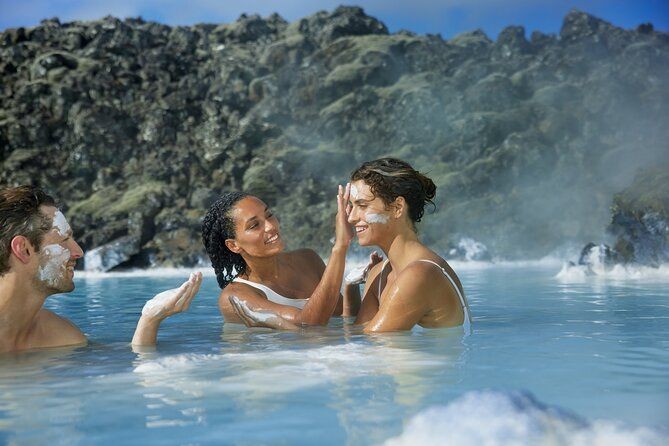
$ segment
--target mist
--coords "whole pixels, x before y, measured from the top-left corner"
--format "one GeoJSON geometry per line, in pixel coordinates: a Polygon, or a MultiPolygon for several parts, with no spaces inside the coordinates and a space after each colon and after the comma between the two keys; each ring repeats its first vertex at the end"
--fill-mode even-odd
{"type": "Polygon", "coordinates": [[[604,237],[613,200],[644,168],[669,163],[669,128],[660,121],[669,114],[669,36],[646,25],[627,31],[578,10],[566,15],[560,35],[528,34],[522,27],[507,27],[494,40],[477,30],[446,39],[404,31],[391,34],[383,23],[358,8],[342,7],[289,23],[279,16],[245,16],[230,24],[171,27],[137,19],[61,23],[51,19],[34,28],[2,32],[3,107],[0,118],[0,184],[40,184],[60,199],[87,250],[121,239],[130,246],[127,265],[192,266],[204,257],[198,226],[209,204],[223,191],[242,189],[258,195],[275,209],[290,247],[312,247],[326,254],[333,232],[335,190],[361,162],[383,156],[400,157],[427,174],[437,183],[436,212],[428,211],[418,228],[423,239],[441,253],[448,253],[464,237],[484,243],[495,259],[540,258],[567,245],[580,245],[604,237]]]}

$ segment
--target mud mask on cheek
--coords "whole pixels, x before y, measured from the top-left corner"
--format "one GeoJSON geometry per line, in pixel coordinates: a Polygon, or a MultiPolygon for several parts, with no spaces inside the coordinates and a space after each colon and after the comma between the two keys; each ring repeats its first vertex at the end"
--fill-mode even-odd
{"type": "Polygon", "coordinates": [[[62,246],[53,244],[43,247],[44,262],[39,269],[39,279],[44,282],[52,286],[56,286],[63,276],[66,270],[66,264],[70,257],[70,251],[62,246]]]}
{"type": "Polygon", "coordinates": [[[389,220],[389,216],[384,214],[379,214],[371,212],[367,214],[365,219],[367,223],[372,224],[387,224],[389,220]]]}

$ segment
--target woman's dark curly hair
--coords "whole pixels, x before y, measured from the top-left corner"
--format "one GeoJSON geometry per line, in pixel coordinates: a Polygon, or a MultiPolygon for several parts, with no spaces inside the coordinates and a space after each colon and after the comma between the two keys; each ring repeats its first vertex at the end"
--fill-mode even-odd
{"type": "Polygon", "coordinates": [[[412,168],[409,163],[395,158],[381,158],[376,160],[365,162],[351,174],[351,181],[363,180],[370,188],[375,197],[380,197],[387,206],[400,196],[404,197],[408,205],[409,217],[413,223],[421,221],[426,203],[431,204],[434,209],[435,205],[432,200],[436,194],[436,186],[430,178],[412,168]]]}
{"type": "Polygon", "coordinates": [[[206,250],[216,274],[217,281],[221,289],[228,285],[236,276],[245,273],[247,266],[241,255],[234,253],[228,249],[225,243],[226,239],[235,238],[235,225],[231,212],[238,201],[250,195],[242,192],[228,192],[220,197],[209,209],[202,222],[202,239],[206,250]]]}

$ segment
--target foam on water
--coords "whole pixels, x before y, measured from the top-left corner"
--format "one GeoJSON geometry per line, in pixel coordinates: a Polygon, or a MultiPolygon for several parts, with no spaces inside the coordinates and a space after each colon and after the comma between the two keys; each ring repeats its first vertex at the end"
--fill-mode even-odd
{"type": "MultiPolygon", "coordinates": [[[[213,269],[209,266],[197,266],[189,268],[175,268],[165,267],[113,272],[91,271],[76,271],[76,278],[87,279],[138,277],[181,277],[190,275],[191,273],[200,272],[206,277],[216,277],[213,269]]],[[[476,261],[448,260],[449,264],[456,270],[481,270],[493,268],[515,268],[552,267],[557,268],[564,263],[564,259],[553,256],[547,256],[541,259],[531,260],[509,260],[495,259],[491,261],[476,261]]],[[[355,256],[347,258],[346,267],[346,274],[350,274],[355,270],[362,269],[369,263],[369,257],[365,256],[355,256]]]]}
{"type": "Polygon", "coordinates": [[[378,345],[345,344],[311,349],[214,354],[181,354],[142,362],[134,368],[134,373],[140,375],[145,381],[169,387],[183,394],[197,393],[199,389],[205,389],[209,392],[221,392],[227,394],[244,394],[250,392],[258,398],[279,394],[285,394],[334,381],[366,376],[390,376],[401,381],[403,376],[411,376],[422,370],[434,370],[448,365],[444,355],[438,357],[408,349],[378,345]],[[235,373],[217,380],[198,378],[197,370],[227,369],[235,373]],[[285,379],[292,376],[300,379],[285,379]]]}
{"type": "Polygon", "coordinates": [[[469,446],[549,445],[592,446],[657,446],[669,444],[669,435],[647,428],[627,428],[613,421],[600,420],[590,423],[577,416],[558,408],[539,403],[530,393],[493,391],[470,391],[445,406],[434,406],[420,412],[409,421],[401,435],[386,441],[385,446],[397,446],[423,444],[469,446]]]}

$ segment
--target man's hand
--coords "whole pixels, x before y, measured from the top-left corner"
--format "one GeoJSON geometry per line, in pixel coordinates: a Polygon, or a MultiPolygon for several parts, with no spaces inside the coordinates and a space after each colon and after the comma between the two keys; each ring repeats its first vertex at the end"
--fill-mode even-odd
{"type": "Polygon", "coordinates": [[[161,321],[170,316],[185,311],[189,308],[191,302],[199,290],[202,282],[202,275],[200,272],[191,274],[189,279],[178,288],[168,290],[160,293],[155,296],[145,304],[142,310],[142,316],[161,321]]]}

